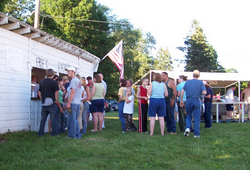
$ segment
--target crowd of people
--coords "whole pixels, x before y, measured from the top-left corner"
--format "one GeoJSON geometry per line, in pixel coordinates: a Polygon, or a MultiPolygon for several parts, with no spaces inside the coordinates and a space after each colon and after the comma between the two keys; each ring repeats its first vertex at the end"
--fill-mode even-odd
{"type": "MultiPolygon", "coordinates": [[[[195,138],[200,138],[200,123],[201,113],[203,113],[205,128],[212,129],[212,124],[211,113],[213,97],[213,90],[207,81],[198,80],[200,73],[197,69],[193,71],[193,79],[187,80],[187,76],[180,75],[178,80],[179,82],[177,86],[173,80],[169,78],[167,72],[157,73],[154,75],[154,79],[150,84],[147,78],[142,78],[142,85],[138,86],[136,95],[132,85],[132,80],[120,79],[120,87],[118,91],[118,111],[122,133],[133,131],[137,131],[140,133],[148,133],[148,117],[150,117],[150,135],[154,135],[155,119],[159,120],[161,135],[165,136],[165,124],[167,134],[177,134],[176,125],[175,111],[178,107],[179,126],[180,132],[184,132],[184,136],[189,136],[190,132],[193,132],[195,138]],[[134,106],[135,96],[138,100],[138,126],[136,126],[133,120],[134,106]],[[204,103],[204,113],[202,107],[202,103],[204,103]],[[192,127],[192,120],[195,122],[192,127]]],[[[86,78],[79,75],[75,74],[75,68],[71,67],[67,69],[67,76],[60,77],[54,76],[54,72],[51,68],[46,71],[47,78],[40,82],[38,95],[42,101],[41,121],[38,136],[43,136],[45,123],[48,116],[50,113],[50,122],[52,129],[51,135],[55,136],[67,129],[68,133],[67,138],[81,138],[86,132],[90,113],[92,114],[94,127],[91,132],[101,131],[105,127],[104,122],[105,114],[104,107],[105,97],[107,90],[107,85],[103,79],[103,74],[96,74],[93,79],[90,76],[86,78]]],[[[234,102],[233,93],[236,87],[232,86],[227,92],[226,99],[234,102]]],[[[250,84],[249,87],[243,91],[241,96],[245,95],[245,100],[249,102],[250,94],[250,84]]],[[[232,104],[226,104],[228,118],[232,110],[232,104]]]]}
{"type": "MultiPolygon", "coordinates": [[[[198,80],[200,74],[198,70],[193,71],[193,79],[188,81],[186,76],[182,75],[179,76],[179,84],[176,86],[174,81],[168,77],[168,72],[157,73],[154,75],[154,79],[147,88],[149,81],[146,77],[142,79],[142,85],[138,87],[136,96],[138,100],[139,111],[138,116],[138,133],[148,133],[147,124],[148,117],[150,117],[150,135],[154,135],[155,120],[158,118],[160,126],[161,135],[165,136],[165,123],[166,125],[167,134],[177,134],[176,125],[175,112],[175,108],[176,102],[178,105],[179,127],[181,132],[184,132],[184,136],[188,136],[192,130],[195,138],[200,137],[200,119],[202,110],[201,109],[201,103],[204,102],[205,108],[204,116],[205,124],[205,128],[212,128],[211,112],[213,95],[213,91],[211,87],[207,81],[203,81],[198,80]],[[191,126],[192,119],[194,119],[194,127],[191,126]]],[[[127,113],[125,111],[129,107],[125,104],[135,101],[133,97],[128,98],[124,98],[127,96],[126,91],[129,91],[129,81],[122,79],[120,82],[120,88],[118,92],[119,100],[119,117],[121,122],[122,128],[122,132],[125,132],[136,129],[133,122],[129,124],[126,117],[127,113]]]]}
{"type": "Polygon", "coordinates": [[[66,69],[68,75],[61,78],[54,74],[54,72],[51,68],[46,71],[46,78],[40,82],[38,91],[38,95],[42,101],[41,119],[40,126],[38,134],[39,137],[44,135],[44,131],[45,125],[48,115],[50,115],[49,128],[50,130],[52,127],[51,134],[52,136],[56,136],[60,133],[65,133],[66,130],[68,130],[68,134],[67,138],[76,138],[80,139],[86,132],[89,118],[89,113],[92,113],[93,117],[94,127],[91,132],[101,131],[103,127],[105,129],[104,120],[105,115],[104,108],[104,100],[107,90],[107,86],[104,80],[102,74],[95,74],[93,81],[91,76],[87,77],[86,79],[77,74],[74,67],[70,67],[66,69]],[[97,124],[99,123],[99,129],[97,124]]]}

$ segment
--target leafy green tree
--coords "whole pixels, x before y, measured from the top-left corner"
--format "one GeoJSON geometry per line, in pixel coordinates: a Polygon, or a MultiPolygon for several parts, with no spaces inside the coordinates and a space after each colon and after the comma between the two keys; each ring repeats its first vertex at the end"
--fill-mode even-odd
{"type": "MultiPolygon", "coordinates": [[[[60,37],[64,37],[64,33],[62,27],[61,29],[61,25],[56,22],[53,18],[51,18],[40,16],[40,20],[39,29],[44,31],[59,38],[60,37]]],[[[34,23],[34,18],[35,13],[32,13],[28,19],[27,20],[27,24],[32,25],[33,27],[34,23]]],[[[40,12],[40,13],[44,14],[41,12],[40,12]]]]}
{"type": "Polygon", "coordinates": [[[186,47],[179,47],[177,48],[185,53],[186,53],[185,58],[186,65],[185,67],[185,71],[192,71],[196,69],[200,71],[209,72],[224,72],[224,68],[219,64],[217,60],[218,56],[216,51],[207,41],[207,39],[203,32],[203,30],[199,25],[198,21],[193,19],[192,26],[190,31],[190,35],[187,36],[184,42],[185,46],[186,47]]]}
{"type": "Polygon", "coordinates": [[[4,0],[4,1],[0,6],[0,11],[4,11],[2,12],[8,14],[8,15],[18,19],[24,22],[26,22],[29,16],[35,9],[35,5],[34,1],[36,0],[4,0]],[[5,5],[3,5],[4,3],[5,1],[5,5]],[[2,10],[1,9],[2,7],[2,10]]]}
{"type": "Polygon", "coordinates": [[[53,20],[61,26],[58,29],[63,33],[59,38],[63,39],[77,46],[86,50],[95,55],[100,57],[105,55],[106,52],[109,47],[110,41],[108,37],[109,27],[108,23],[104,23],[107,19],[106,13],[109,9],[104,6],[98,5],[95,0],[56,0],[58,1],[50,0],[41,0],[41,11],[48,15],[52,16],[53,20]],[[91,22],[88,20],[105,21],[103,22],[91,22]]]}
{"type": "Polygon", "coordinates": [[[3,12],[6,4],[11,0],[1,0],[0,7],[0,12],[3,12]]]}
{"type": "Polygon", "coordinates": [[[166,49],[160,48],[158,51],[155,58],[154,59],[154,66],[153,68],[157,70],[166,70],[171,71],[173,68],[172,63],[173,65],[171,58],[171,56],[167,48],[168,47],[164,48],[166,49]]]}
{"type": "Polygon", "coordinates": [[[134,74],[133,78],[135,81],[139,79],[144,75],[151,69],[153,69],[153,61],[152,51],[155,47],[154,46],[156,42],[154,37],[150,34],[152,33],[146,33],[144,36],[141,32],[143,31],[139,30],[141,35],[135,47],[134,49],[133,47],[133,54],[134,58],[133,59],[134,63],[133,70],[134,74]]]}

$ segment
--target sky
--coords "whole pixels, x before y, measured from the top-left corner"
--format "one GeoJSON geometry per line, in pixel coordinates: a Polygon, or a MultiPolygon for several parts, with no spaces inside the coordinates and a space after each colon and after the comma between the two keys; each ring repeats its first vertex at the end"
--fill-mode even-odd
{"type": "MultiPolygon", "coordinates": [[[[193,19],[196,19],[200,24],[209,44],[217,51],[218,57],[218,62],[226,69],[232,68],[236,69],[239,73],[248,73],[250,62],[250,55],[249,51],[250,39],[250,12],[249,8],[250,4],[250,0],[239,0],[235,1],[229,0],[156,0],[152,1],[144,0],[97,0],[97,2],[108,7],[112,10],[111,14],[115,14],[120,19],[128,19],[130,23],[134,25],[134,28],[139,28],[144,32],[149,32],[156,38],[156,52],[160,47],[164,48],[167,47],[173,60],[176,59],[184,59],[184,54],[175,47],[184,46],[184,39],[189,32],[193,19]]],[[[177,67],[178,63],[174,61],[174,71],[182,71],[184,70],[183,66],[177,67]]]]}

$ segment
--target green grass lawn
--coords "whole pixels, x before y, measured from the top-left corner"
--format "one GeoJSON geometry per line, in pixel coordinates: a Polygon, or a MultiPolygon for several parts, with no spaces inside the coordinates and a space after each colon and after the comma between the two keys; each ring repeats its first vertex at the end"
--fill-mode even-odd
{"type": "MultiPolygon", "coordinates": [[[[91,133],[89,130],[93,128],[93,123],[88,127],[88,132],[80,139],[66,139],[67,134],[62,134],[58,137],[51,137],[49,133],[42,137],[37,137],[37,133],[28,131],[0,135],[1,140],[6,139],[0,145],[0,169],[95,169],[195,169],[199,170],[208,169],[250,169],[250,137],[250,123],[222,123],[218,124],[214,123],[212,129],[204,129],[204,123],[201,123],[201,138],[193,138],[192,133],[189,137],[185,137],[180,133],[177,125],[178,135],[169,135],[161,136],[158,120],[156,124],[154,137],[147,134],[140,134],[136,132],[121,133],[121,125],[118,116],[118,112],[107,112],[105,122],[106,128],[101,132],[91,133]]],[[[137,114],[133,115],[136,119],[137,114]]],[[[139,122],[135,120],[136,125],[139,122]]]]}

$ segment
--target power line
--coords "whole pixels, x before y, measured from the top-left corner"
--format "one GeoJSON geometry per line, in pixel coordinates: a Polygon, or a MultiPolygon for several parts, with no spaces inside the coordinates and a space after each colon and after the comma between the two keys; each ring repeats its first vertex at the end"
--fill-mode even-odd
{"type": "Polygon", "coordinates": [[[131,23],[117,22],[102,21],[95,20],[81,19],[67,17],[57,16],[48,15],[44,14],[40,14],[41,16],[50,18],[54,19],[55,18],[59,18],[71,20],[81,21],[90,22],[102,23],[115,24],[128,25],[131,23]]]}
{"type": "Polygon", "coordinates": [[[107,33],[111,33],[108,31],[104,31],[92,28],[87,27],[82,25],[74,24],[76,23],[69,23],[73,25],[74,25],[88,29],[90,29],[96,31],[107,33]]]}

